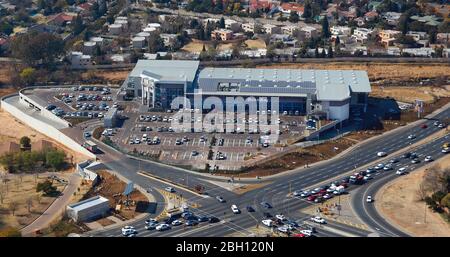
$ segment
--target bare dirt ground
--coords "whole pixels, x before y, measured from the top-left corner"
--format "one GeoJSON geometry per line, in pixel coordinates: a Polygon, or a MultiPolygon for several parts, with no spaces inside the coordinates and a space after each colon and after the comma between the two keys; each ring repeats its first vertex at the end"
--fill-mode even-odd
{"type": "MultiPolygon", "coordinates": [[[[121,84],[127,77],[131,70],[127,69],[123,69],[125,70],[99,70],[95,71],[95,76],[109,83],[116,84],[121,84]]],[[[89,72],[85,72],[81,75],[83,79],[87,79],[90,75],[90,73],[89,72]]]]}
{"type": "Polygon", "coordinates": [[[427,103],[430,103],[435,101],[437,97],[450,97],[450,85],[442,87],[433,87],[429,86],[417,87],[387,87],[373,86],[372,91],[370,95],[376,97],[390,97],[402,102],[414,103],[416,99],[420,99],[427,103]]]}
{"type": "Polygon", "coordinates": [[[181,50],[192,53],[197,53],[202,51],[203,47],[204,44],[205,46],[205,48],[208,49],[211,47],[211,43],[210,45],[209,43],[196,40],[193,40],[193,41],[182,47],[181,50]]]}
{"type": "MultiPolygon", "coordinates": [[[[42,192],[36,192],[36,187],[37,183],[45,181],[48,177],[43,175],[36,176],[32,174],[20,176],[18,175],[10,176],[9,181],[0,185],[0,189],[3,193],[3,203],[0,203],[0,228],[4,225],[20,228],[24,227],[32,222],[42,214],[53,202],[57,198],[51,197],[46,197],[42,196],[42,192]],[[12,205],[16,205],[14,214],[13,216],[12,209],[13,209],[12,205]],[[28,212],[28,206],[30,201],[30,209],[28,212]]],[[[63,191],[64,185],[54,180],[54,184],[59,191],[63,191]]],[[[70,172],[58,173],[58,177],[66,179],[70,176],[70,172]]]]}
{"type": "MultiPolygon", "coordinates": [[[[425,206],[424,202],[419,200],[417,192],[420,184],[425,173],[425,168],[424,168],[400,178],[382,188],[377,195],[376,206],[381,215],[385,217],[393,224],[411,234],[415,236],[436,237],[450,237],[450,224],[443,220],[441,216],[425,206]]],[[[444,166],[450,166],[450,156],[447,156],[435,163],[444,166]]]]}
{"type": "Polygon", "coordinates": [[[263,187],[271,183],[269,182],[265,183],[253,184],[247,184],[239,187],[232,191],[235,193],[238,194],[243,194],[247,192],[249,192],[256,189],[263,187]]]}
{"type": "Polygon", "coordinates": [[[450,65],[438,64],[407,64],[385,63],[354,63],[332,62],[327,63],[307,63],[285,64],[280,64],[265,66],[259,66],[262,68],[266,67],[269,68],[285,68],[308,69],[326,69],[349,70],[366,70],[371,80],[391,79],[408,80],[412,78],[428,78],[446,76],[450,75],[450,65]]]}
{"type": "Polygon", "coordinates": [[[0,109],[0,143],[11,141],[18,142],[22,136],[27,136],[31,139],[31,143],[44,139],[51,142],[59,148],[65,151],[69,159],[76,163],[82,161],[87,160],[87,157],[80,154],[64,146],[52,139],[47,137],[27,126],[18,120],[8,113],[0,109]]]}
{"type": "Polygon", "coordinates": [[[256,49],[265,48],[266,46],[265,42],[264,41],[260,39],[255,39],[257,40],[247,40],[244,42],[244,46],[245,44],[247,48],[252,49],[256,49]]]}
{"type": "MultiPolygon", "coordinates": [[[[84,199],[88,199],[97,195],[101,195],[109,199],[111,208],[115,208],[117,204],[122,204],[126,197],[121,195],[123,192],[127,184],[114,175],[106,171],[98,171],[99,176],[102,178],[99,184],[93,189],[86,193],[84,199]]],[[[136,206],[126,207],[122,205],[122,208],[120,212],[120,216],[126,219],[130,219],[134,217],[139,214],[135,210],[136,206]]],[[[129,195],[129,200],[136,202],[141,201],[148,202],[148,199],[141,193],[137,190],[135,190],[129,195]]]]}

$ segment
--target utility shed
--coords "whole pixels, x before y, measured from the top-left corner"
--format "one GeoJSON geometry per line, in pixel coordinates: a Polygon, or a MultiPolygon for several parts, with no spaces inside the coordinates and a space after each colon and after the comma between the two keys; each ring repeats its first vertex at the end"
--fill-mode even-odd
{"type": "Polygon", "coordinates": [[[100,196],[96,196],[86,200],[73,204],[67,206],[66,212],[68,216],[76,222],[81,222],[89,220],[94,218],[101,217],[108,212],[110,208],[108,199],[104,197],[100,196]]]}
{"type": "Polygon", "coordinates": [[[106,114],[104,118],[104,127],[109,128],[114,128],[117,124],[117,113],[118,109],[115,107],[111,108],[110,108],[108,112],[106,114]]]}

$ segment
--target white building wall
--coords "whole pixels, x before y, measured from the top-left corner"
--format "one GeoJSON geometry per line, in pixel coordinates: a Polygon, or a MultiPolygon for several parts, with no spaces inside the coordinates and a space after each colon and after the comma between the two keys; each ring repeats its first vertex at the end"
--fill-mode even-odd
{"type": "Polygon", "coordinates": [[[82,146],[72,139],[54,127],[39,120],[23,112],[19,109],[13,105],[3,100],[2,100],[1,104],[1,108],[9,113],[22,122],[41,133],[55,140],[69,148],[90,158],[96,159],[96,155],[90,152],[82,146]]]}
{"type": "Polygon", "coordinates": [[[349,118],[349,104],[344,104],[346,105],[338,106],[330,106],[328,107],[329,111],[329,118],[334,120],[338,120],[342,121],[345,120],[349,118]]]}

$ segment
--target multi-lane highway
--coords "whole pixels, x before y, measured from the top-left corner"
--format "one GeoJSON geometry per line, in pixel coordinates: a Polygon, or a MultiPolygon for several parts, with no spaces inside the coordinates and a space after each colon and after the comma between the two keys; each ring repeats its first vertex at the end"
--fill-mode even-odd
{"type": "Polygon", "coordinates": [[[353,208],[361,220],[375,231],[384,236],[406,236],[407,234],[391,225],[378,213],[373,203],[367,203],[366,199],[368,195],[374,197],[379,190],[390,181],[400,176],[395,174],[395,170],[396,170],[402,167],[407,167],[408,172],[411,172],[429,163],[423,161],[426,156],[433,156],[433,158],[438,158],[444,155],[441,151],[442,144],[450,140],[450,136],[448,135],[439,138],[433,141],[416,148],[414,151],[418,156],[421,162],[417,164],[412,164],[410,158],[401,158],[401,156],[396,156],[400,161],[395,164],[395,169],[392,171],[386,172],[388,174],[374,181],[367,186],[357,189],[354,193],[352,199],[352,204],[353,208]]]}
{"type": "MultiPolygon", "coordinates": [[[[425,120],[418,124],[401,128],[362,145],[340,157],[321,164],[317,164],[307,169],[302,169],[262,181],[268,184],[258,189],[239,195],[214,184],[212,180],[222,180],[227,178],[212,178],[153,162],[137,160],[100,144],[103,153],[97,156],[105,165],[120,173],[128,179],[145,188],[151,187],[158,188],[163,188],[168,185],[164,182],[148,179],[136,173],[140,170],[148,172],[165,179],[190,186],[200,184],[204,186],[209,197],[201,197],[184,190],[180,190],[185,198],[200,205],[198,209],[192,210],[198,214],[212,215],[220,218],[222,222],[217,224],[200,226],[196,228],[175,228],[169,231],[159,233],[143,231],[144,224],[140,221],[133,224],[140,232],[141,236],[151,235],[176,236],[180,234],[184,236],[223,236],[233,233],[240,233],[243,237],[254,233],[249,229],[261,221],[263,212],[268,211],[272,214],[282,213],[293,219],[300,220],[307,218],[299,210],[311,204],[303,199],[290,198],[286,197],[290,190],[305,189],[319,184],[324,181],[332,179],[361,167],[378,159],[376,153],[381,150],[390,154],[403,149],[418,141],[440,130],[432,124],[437,119],[442,119],[450,117],[450,108],[446,108],[431,119],[425,120]],[[230,207],[232,203],[237,205],[243,210],[241,214],[232,214],[230,207]],[[263,201],[273,204],[273,209],[266,210],[259,204],[263,201]],[[224,197],[228,202],[220,204],[214,197],[218,195],[224,197]],[[245,207],[250,205],[257,211],[251,214],[245,212],[245,207]],[[416,134],[416,139],[410,140],[406,137],[410,134],[416,134]],[[428,128],[421,128],[421,124],[427,124],[428,128]]],[[[359,236],[370,233],[339,225],[339,231],[359,236]]],[[[97,235],[103,236],[120,235],[120,230],[102,232],[97,235]]],[[[430,142],[424,146],[425,151],[439,146],[439,142],[430,142]]],[[[391,228],[379,234],[404,235],[391,228]]],[[[324,230],[318,229],[323,233],[340,234],[324,230]]],[[[374,226],[369,223],[370,227],[376,231],[380,226],[374,226]]],[[[375,180],[362,187],[367,187],[379,180],[375,180]]],[[[383,173],[379,176],[387,177],[383,173]]]]}

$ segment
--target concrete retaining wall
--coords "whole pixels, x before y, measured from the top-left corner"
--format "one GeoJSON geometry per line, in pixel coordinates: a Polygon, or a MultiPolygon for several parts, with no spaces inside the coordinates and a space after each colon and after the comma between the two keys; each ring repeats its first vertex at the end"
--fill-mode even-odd
{"type": "Polygon", "coordinates": [[[96,155],[90,152],[75,141],[54,127],[29,115],[28,115],[13,105],[10,104],[3,100],[3,97],[1,104],[1,108],[8,112],[22,122],[41,133],[55,140],[69,148],[90,158],[96,159],[96,155]]]}

